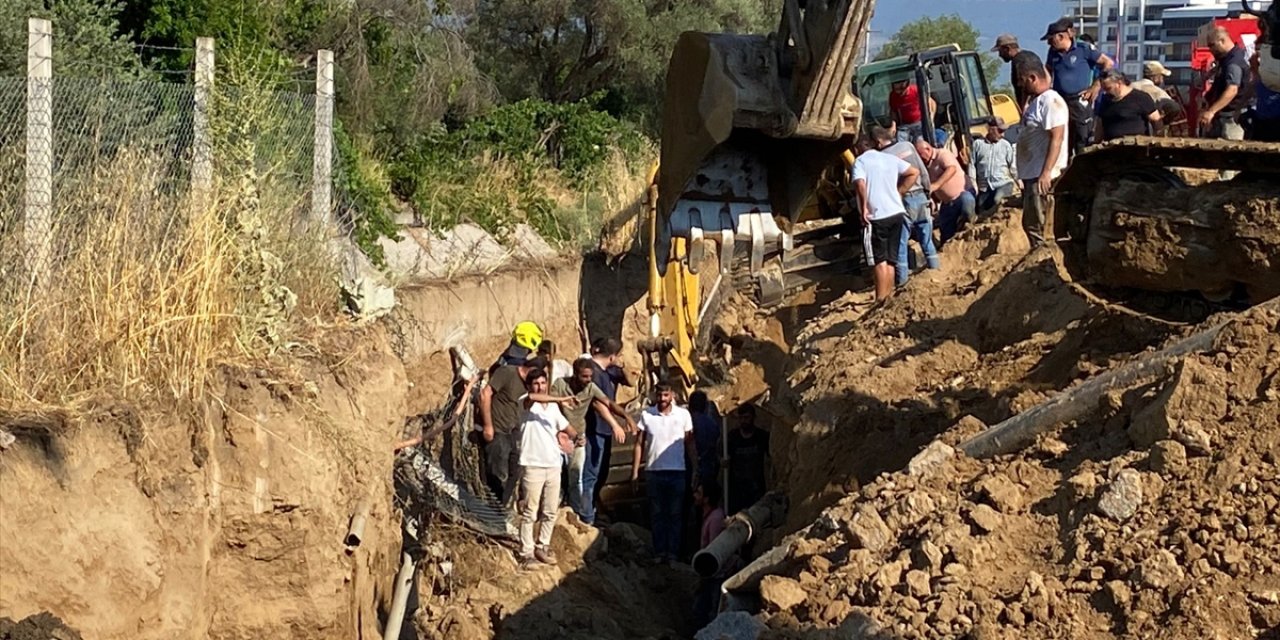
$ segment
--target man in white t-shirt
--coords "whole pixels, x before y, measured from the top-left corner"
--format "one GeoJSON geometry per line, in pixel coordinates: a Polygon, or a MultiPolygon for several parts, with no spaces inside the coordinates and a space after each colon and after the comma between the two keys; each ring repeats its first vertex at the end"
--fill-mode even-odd
{"type": "Polygon", "coordinates": [[[858,141],[858,154],[851,171],[852,179],[856,186],[864,227],[864,248],[869,266],[873,266],[877,301],[887,299],[894,289],[895,266],[898,260],[898,249],[906,222],[903,197],[919,178],[920,172],[898,156],[879,151],[875,142],[869,137],[864,137],[858,141]]]}
{"type": "Polygon", "coordinates": [[[520,485],[525,499],[522,509],[519,529],[521,565],[525,567],[535,566],[539,563],[554,565],[557,561],[550,548],[550,544],[560,502],[562,459],[564,453],[558,436],[561,431],[567,432],[570,443],[577,436],[576,432],[560,409],[560,403],[576,404],[574,397],[559,397],[548,395],[549,385],[546,371],[536,367],[527,374],[525,382],[528,393],[521,398],[524,411],[519,431],[519,462],[521,473],[520,485]],[[539,528],[536,547],[534,536],[535,517],[539,528]]]}
{"type": "Polygon", "coordinates": [[[1019,66],[1016,71],[1020,83],[1030,98],[1024,111],[1018,130],[1016,149],[1018,178],[1023,184],[1023,227],[1033,249],[1045,244],[1045,227],[1052,214],[1051,186],[1066,167],[1068,161],[1067,128],[1070,117],[1067,103],[1052,87],[1046,68],[1036,59],[1019,66]]]}
{"type": "Polygon", "coordinates": [[[638,479],[642,456],[645,462],[646,476],[646,492],[650,499],[653,544],[657,562],[674,562],[678,556],[682,531],[684,495],[688,485],[687,460],[696,460],[692,418],[689,411],[674,404],[674,390],[668,383],[655,384],[656,403],[642,414],[637,425],[644,439],[634,450],[631,478],[634,484],[638,479]]]}

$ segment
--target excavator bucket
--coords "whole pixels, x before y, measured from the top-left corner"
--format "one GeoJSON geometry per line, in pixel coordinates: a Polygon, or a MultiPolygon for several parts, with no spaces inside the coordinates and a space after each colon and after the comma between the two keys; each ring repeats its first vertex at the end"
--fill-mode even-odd
{"type": "Polygon", "coordinates": [[[860,126],[861,107],[850,91],[855,57],[862,47],[874,6],[874,0],[786,0],[778,33],[767,36],[685,32],[678,38],[668,70],[658,185],[656,255],[660,271],[665,272],[673,236],[692,242],[688,263],[695,272],[700,266],[701,240],[712,239],[720,246],[722,267],[727,270],[735,241],[751,242],[754,268],[771,245],[785,249],[790,227],[808,201],[824,168],[849,147],[860,126]]]}

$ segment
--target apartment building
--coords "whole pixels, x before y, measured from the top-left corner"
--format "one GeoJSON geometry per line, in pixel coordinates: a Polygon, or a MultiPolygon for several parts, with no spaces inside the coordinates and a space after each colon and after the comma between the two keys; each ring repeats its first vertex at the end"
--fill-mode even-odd
{"type": "MultiPolygon", "coordinates": [[[[1113,57],[1124,72],[1132,77],[1140,76],[1143,63],[1150,60],[1160,61],[1173,72],[1172,83],[1186,85],[1192,83],[1191,48],[1202,26],[1215,18],[1238,15],[1242,10],[1240,1],[1206,0],[1060,0],[1064,14],[1076,21],[1080,32],[1092,35],[1107,54],[1113,57]]],[[[1264,7],[1270,4],[1266,1],[1257,3],[1264,7]]]]}

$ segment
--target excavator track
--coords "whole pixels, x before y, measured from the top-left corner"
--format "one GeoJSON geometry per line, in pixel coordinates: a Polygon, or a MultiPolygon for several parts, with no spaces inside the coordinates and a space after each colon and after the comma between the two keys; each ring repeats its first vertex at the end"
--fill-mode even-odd
{"type": "Polygon", "coordinates": [[[1067,273],[1080,285],[1097,296],[1140,313],[1178,322],[1199,322],[1212,313],[1249,306],[1280,295],[1280,144],[1175,138],[1129,137],[1094,146],[1077,156],[1055,188],[1054,228],[1067,273]],[[1178,174],[1177,169],[1236,173],[1231,179],[1190,184],[1178,174]]]}

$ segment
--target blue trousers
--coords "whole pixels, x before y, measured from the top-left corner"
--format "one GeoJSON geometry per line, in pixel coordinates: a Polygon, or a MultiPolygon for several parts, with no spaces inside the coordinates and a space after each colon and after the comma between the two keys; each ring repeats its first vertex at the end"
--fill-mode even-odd
{"type": "Polygon", "coordinates": [[[898,259],[895,268],[895,286],[902,286],[906,284],[910,271],[908,256],[909,240],[915,239],[920,245],[929,269],[940,269],[940,261],[933,240],[933,225],[931,216],[927,208],[929,198],[922,193],[910,193],[904,199],[904,205],[907,209],[908,218],[915,218],[915,223],[908,219],[904,224],[898,248],[898,259]]]}
{"type": "MultiPolygon", "coordinates": [[[[595,520],[598,495],[597,486],[605,481],[601,478],[602,468],[610,453],[612,441],[612,434],[609,430],[602,434],[589,431],[586,436],[585,452],[586,456],[582,469],[581,494],[577,512],[580,519],[587,524],[593,524],[595,520]]],[[[607,468],[603,471],[607,476],[607,468]]]]}
{"type": "Polygon", "coordinates": [[[985,217],[995,212],[999,205],[1013,195],[1014,189],[1014,184],[1010,183],[1005,185],[979,193],[977,197],[977,210],[978,214],[985,217]]]}
{"type": "Polygon", "coordinates": [[[942,206],[938,218],[938,225],[941,236],[939,246],[943,245],[968,223],[976,222],[976,197],[972,191],[966,190],[956,199],[942,206]]]}
{"type": "Polygon", "coordinates": [[[674,558],[679,555],[681,534],[683,530],[683,506],[686,477],[686,471],[646,471],[646,491],[650,499],[651,511],[651,526],[655,555],[668,555],[674,558]]]}

